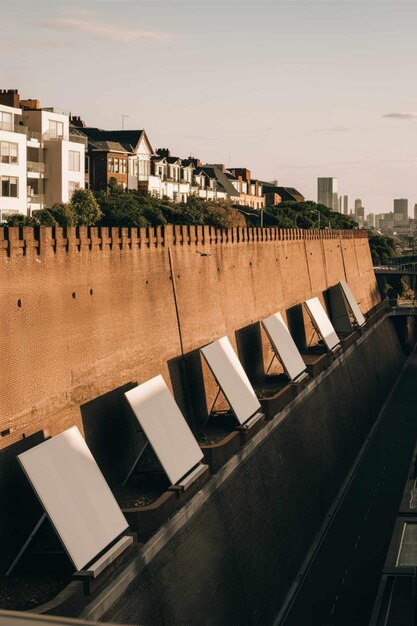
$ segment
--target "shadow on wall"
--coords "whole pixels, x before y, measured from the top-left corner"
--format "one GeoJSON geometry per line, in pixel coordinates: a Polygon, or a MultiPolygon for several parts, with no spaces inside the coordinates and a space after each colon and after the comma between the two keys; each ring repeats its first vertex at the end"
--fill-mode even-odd
{"type": "Polygon", "coordinates": [[[168,366],[175,399],[188,423],[191,429],[195,432],[204,424],[207,419],[208,415],[205,392],[203,371],[200,353],[198,349],[189,352],[168,362],[168,366]]]}
{"type": "Polygon", "coordinates": [[[125,476],[130,463],[135,454],[137,437],[135,423],[125,398],[123,394],[138,385],[131,382],[100,396],[80,406],[81,415],[83,424],[85,440],[102,472],[109,484],[118,484],[125,476]]]}
{"type": "Polygon", "coordinates": [[[238,355],[244,369],[250,381],[254,383],[263,381],[265,377],[265,371],[263,357],[263,351],[261,329],[260,323],[256,322],[246,326],[236,331],[235,334],[238,355]]]}
{"type": "Polygon", "coordinates": [[[167,363],[172,390],[175,400],[188,423],[191,429],[194,430],[196,423],[196,415],[194,409],[194,403],[193,399],[194,391],[194,384],[190,380],[187,369],[188,355],[184,355],[184,357],[180,355],[171,359],[167,363]]]}
{"type": "MultiPolygon", "coordinates": [[[[208,418],[208,407],[217,393],[217,386],[209,370],[208,366],[204,368],[201,354],[199,349],[189,352],[168,362],[169,371],[175,399],[194,433],[204,426],[208,418]]],[[[236,331],[235,335],[239,358],[251,381],[263,380],[264,374],[264,369],[262,353],[262,341],[260,324],[256,322],[236,331]]]]}
{"type": "Polygon", "coordinates": [[[32,435],[15,443],[0,451],[0,501],[1,505],[0,528],[0,575],[5,572],[42,515],[43,510],[17,459],[18,455],[44,442],[46,438],[42,430],[32,435]]]}
{"type": "Polygon", "coordinates": [[[303,313],[303,303],[294,306],[290,308],[286,311],[287,316],[288,328],[299,351],[302,352],[306,351],[307,345],[305,329],[303,313]]]}

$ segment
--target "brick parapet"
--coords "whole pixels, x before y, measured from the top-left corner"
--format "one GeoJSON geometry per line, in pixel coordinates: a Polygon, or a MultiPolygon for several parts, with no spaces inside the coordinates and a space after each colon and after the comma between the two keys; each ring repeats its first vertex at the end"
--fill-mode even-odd
{"type": "Polygon", "coordinates": [[[366,230],[322,230],[263,228],[234,228],[223,230],[208,226],[197,226],[178,225],[172,226],[149,228],[103,227],[54,228],[48,227],[0,227],[0,252],[9,256],[24,256],[34,254],[47,257],[55,254],[104,250],[126,250],[149,249],[171,246],[195,246],[207,244],[235,244],[256,242],[261,243],[271,241],[285,241],[347,239],[361,239],[369,237],[366,230]]]}

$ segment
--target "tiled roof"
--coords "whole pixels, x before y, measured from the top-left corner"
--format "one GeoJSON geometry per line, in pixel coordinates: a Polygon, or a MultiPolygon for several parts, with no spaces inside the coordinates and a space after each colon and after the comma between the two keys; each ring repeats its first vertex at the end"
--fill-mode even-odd
{"type": "Polygon", "coordinates": [[[126,151],[134,152],[141,138],[144,131],[142,130],[107,130],[91,127],[83,127],[81,132],[93,141],[110,142],[120,143],[126,151]]]}
{"type": "Polygon", "coordinates": [[[228,176],[219,167],[209,165],[205,165],[200,168],[210,176],[216,178],[218,185],[219,191],[225,191],[229,196],[238,197],[240,196],[239,192],[235,188],[230,181],[228,176]]]}
{"type": "Polygon", "coordinates": [[[90,144],[93,150],[94,151],[115,152],[119,152],[129,154],[133,151],[128,150],[121,144],[117,142],[111,141],[94,141],[90,140],[90,144]]]}

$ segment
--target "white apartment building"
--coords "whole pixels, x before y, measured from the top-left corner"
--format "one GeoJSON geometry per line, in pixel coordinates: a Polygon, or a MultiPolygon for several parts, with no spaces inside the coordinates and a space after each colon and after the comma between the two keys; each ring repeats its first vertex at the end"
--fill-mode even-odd
{"type": "Polygon", "coordinates": [[[14,132],[15,125],[21,114],[21,110],[16,108],[3,105],[0,104],[0,179],[1,183],[0,188],[0,221],[5,219],[14,213],[27,213],[27,195],[26,191],[27,183],[27,141],[25,135],[14,132]]]}
{"type": "Polygon", "coordinates": [[[0,103],[0,176],[1,180],[0,197],[0,222],[15,212],[30,216],[32,212],[59,203],[68,203],[74,191],[85,187],[85,151],[86,139],[70,135],[68,114],[50,109],[25,108],[24,103],[30,102],[32,106],[37,107],[36,101],[23,101],[21,108],[7,106],[0,103]]]}

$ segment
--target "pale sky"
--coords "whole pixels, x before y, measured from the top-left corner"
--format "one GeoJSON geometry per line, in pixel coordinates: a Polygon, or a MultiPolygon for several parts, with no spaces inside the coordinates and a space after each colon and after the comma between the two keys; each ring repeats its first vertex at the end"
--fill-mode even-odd
{"type": "Polygon", "coordinates": [[[316,200],[316,177],[335,176],[339,182],[339,193],[349,195],[351,208],[355,197],[361,197],[367,212],[392,211],[393,198],[408,197],[410,216],[417,198],[416,171],[417,161],[417,0],[129,0],[0,0],[0,88],[17,88],[23,98],[38,98],[43,106],[56,106],[81,116],[89,125],[107,128],[121,128],[121,114],[126,114],[125,128],[145,128],[154,149],[168,146],[175,155],[185,157],[191,154],[206,162],[221,162],[234,167],[248,167],[255,177],[298,188],[308,199],[316,200]]]}

